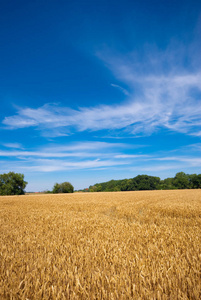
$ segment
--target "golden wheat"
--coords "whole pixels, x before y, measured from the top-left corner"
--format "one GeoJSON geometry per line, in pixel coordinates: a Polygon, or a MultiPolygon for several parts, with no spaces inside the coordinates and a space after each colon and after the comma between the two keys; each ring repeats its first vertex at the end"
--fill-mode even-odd
{"type": "Polygon", "coordinates": [[[179,191],[123,192],[109,193],[82,193],[55,195],[33,195],[0,197],[0,299],[129,299],[201,299],[201,190],[181,190],[179,191]]]}

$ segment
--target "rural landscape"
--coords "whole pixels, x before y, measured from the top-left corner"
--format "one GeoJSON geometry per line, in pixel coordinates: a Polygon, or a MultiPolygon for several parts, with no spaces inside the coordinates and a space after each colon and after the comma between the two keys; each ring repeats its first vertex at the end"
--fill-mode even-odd
{"type": "Polygon", "coordinates": [[[201,0],[143,0],[139,1],[123,0],[27,0],[0,1],[0,225],[0,300],[201,300],[201,42],[201,0]]]}
{"type": "Polygon", "coordinates": [[[81,193],[5,196],[0,196],[0,226],[1,230],[0,241],[0,299],[145,299],[201,299],[201,190],[140,191],[103,193],[81,193]]]}

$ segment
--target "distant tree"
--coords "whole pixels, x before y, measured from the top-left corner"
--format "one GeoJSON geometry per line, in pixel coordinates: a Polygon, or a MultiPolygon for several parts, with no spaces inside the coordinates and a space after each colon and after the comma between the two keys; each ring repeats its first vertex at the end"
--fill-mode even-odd
{"type": "Polygon", "coordinates": [[[190,180],[191,188],[198,189],[200,189],[201,187],[201,174],[197,175],[198,174],[194,174],[190,175],[190,180]]]}
{"type": "Polygon", "coordinates": [[[120,186],[121,191],[133,191],[137,189],[137,185],[135,180],[131,179],[124,179],[126,180],[122,180],[120,186]]]}
{"type": "Polygon", "coordinates": [[[176,189],[176,188],[173,183],[174,178],[167,178],[163,180],[161,180],[159,187],[159,189],[166,190],[176,189]]]}
{"type": "Polygon", "coordinates": [[[68,182],[64,182],[60,184],[59,183],[55,183],[55,184],[52,191],[54,193],[72,193],[74,192],[74,188],[72,184],[68,182]]]}
{"type": "Polygon", "coordinates": [[[100,184],[96,184],[97,190],[97,192],[101,192],[102,189],[100,184]]]}
{"type": "Polygon", "coordinates": [[[117,181],[114,180],[110,180],[108,183],[107,188],[108,191],[114,191],[114,190],[117,185],[117,181]]]}
{"type": "Polygon", "coordinates": [[[89,192],[96,192],[97,190],[97,186],[95,185],[91,186],[89,186],[89,192]]]}
{"type": "Polygon", "coordinates": [[[158,187],[160,183],[160,179],[159,177],[144,175],[139,175],[132,179],[136,182],[137,190],[154,190],[158,189],[158,187]]]}
{"type": "Polygon", "coordinates": [[[139,175],[133,178],[129,179],[111,180],[107,182],[97,183],[93,186],[89,187],[88,191],[95,191],[99,192],[112,191],[126,191],[149,190],[156,190],[163,189],[161,190],[182,189],[192,189],[197,188],[197,189],[201,188],[201,174],[197,175],[198,174],[192,174],[190,175],[183,172],[178,172],[174,178],[167,178],[161,181],[160,178],[155,176],[143,175],[139,175]]]}
{"type": "Polygon", "coordinates": [[[60,191],[60,184],[56,183],[55,184],[52,191],[54,193],[59,193],[60,191]]]}
{"type": "Polygon", "coordinates": [[[20,173],[8,172],[10,173],[5,173],[0,175],[0,195],[22,195],[25,193],[24,190],[28,182],[24,181],[24,175],[20,173]]]}
{"type": "Polygon", "coordinates": [[[185,172],[178,172],[175,176],[173,180],[173,184],[176,188],[181,189],[186,189],[190,188],[190,179],[189,175],[184,173],[185,172]]]}
{"type": "Polygon", "coordinates": [[[122,191],[127,191],[128,190],[128,186],[127,179],[124,180],[123,179],[120,185],[121,192],[122,191]]]}

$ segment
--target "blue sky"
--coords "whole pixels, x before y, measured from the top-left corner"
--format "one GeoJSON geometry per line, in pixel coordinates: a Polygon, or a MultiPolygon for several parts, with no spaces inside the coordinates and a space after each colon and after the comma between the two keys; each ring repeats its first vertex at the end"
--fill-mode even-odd
{"type": "Polygon", "coordinates": [[[200,1],[124,1],[42,1],[22,1],[1,1],[0,8],[0,150],[0,173],[14,172],[23,173],[28,184],[26,191],[41,191],[52,188],[55,182],[70,181],[76,189],[84,188],[99,182],[115,179],[132,178],[139,174],[155,175],[162,178],[172,177],[179,171],[201,174],[201,6],[200,1]]]}

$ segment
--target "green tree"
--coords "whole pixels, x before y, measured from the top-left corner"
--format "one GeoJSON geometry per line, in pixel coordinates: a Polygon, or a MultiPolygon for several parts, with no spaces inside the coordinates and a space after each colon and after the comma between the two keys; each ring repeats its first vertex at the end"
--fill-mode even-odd
{"type": "Polygon", "coordinates": [[[102,189],[100,184],[96,184],[97,190],[97,192],[101,192],[102,189]]]}
{"type": "Polygon", "coordinates": [[[198,174],[194,174],[190,175],[190,180],[191,188],[198,189],[200,189],[201,187],[201,174],[197,175],[198,174]]]}
{"type": "Polygon", "coordinates": [[[122,180],[120,186],[121,191],[133,191],[137,189],[137,187],[136,182],[132,179],[124,179],[126,180],[122,180]]]}
{"type": "Polygon", "coordinates": [[[22,195],[25,193],[24,190],[28,182],[24,181],[24,175],[20,173],[8,172],[10,173],[5,173],[0,175],[0,195],[22,195]]]}
{"type": "Polygon", "coordinates": [[[53,186],[53,191],[51,192],[56,193],[72,193],[74,192],[74,188],[72,184],[68,182],[64,182],[60,184],[59,183],[55,183],[54,188],[53,186]]]}
{"type": "Polygon", "coordinates": [[[174,179],[175,178],[167,178],[163,180],[161,180],[159,187],[159,189],[167,190],[176,189],[176,188],[173,183],[174,179]]]}
{"type": "Polygon", "coordinates": [[[109,191],[114,191],[114,190],[117,185],[117,181],[115,180],[111,180],[109,181],[108,181],[106,185],[106,189],[104,190],[109,191]]]}
{"type": "Polygon", "coordinates": [[[160,179],[159,177],[144,175],[139,175],[132,179],[136,182],[137,190],[156,190],[158,187],[160,183],[160,179]]]}
{"type": "Polygon", "coordinates": [[[89,186],[89,192],[96,192],[97,190],[97,186],[95,185],[91,186],[89,186]]]}
{"type": "Polygon", "coordinates": [[[176,188],[181,189],[186,189],[190,188],[190,180],[189,175],[184,173],[185,172],[178,172],[175,176],[173,180],[173,184],[176,188]]]}

